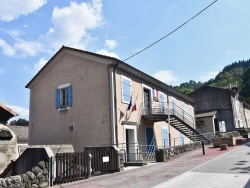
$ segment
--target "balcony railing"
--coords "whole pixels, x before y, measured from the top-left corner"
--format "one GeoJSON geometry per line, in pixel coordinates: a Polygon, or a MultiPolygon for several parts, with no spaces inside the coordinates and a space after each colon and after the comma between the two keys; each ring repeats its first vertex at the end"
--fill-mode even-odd
{"type": "MultiPolygon", "coordinates": [[[[184,110],[175,104],[174,103],[156,102],[152,102],[148,103],[142,103],[141,106],[141,116],[158,115],[165,115],[176,116],[183,121],[189,125],[193,127],[195,126],[195,118],[184,110]]],[[[202,125],[197,125],[198,127],[203,125],[201,124],[202,125]]]]}

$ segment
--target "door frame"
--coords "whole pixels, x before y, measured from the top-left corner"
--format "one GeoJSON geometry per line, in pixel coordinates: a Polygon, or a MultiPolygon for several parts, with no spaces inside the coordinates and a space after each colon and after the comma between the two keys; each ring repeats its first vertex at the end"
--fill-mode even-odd
{"type": "Polygon", "coordinates": [[[137,127],[134,125],[126,125],[125,123],[124,128],[124,140],[126,145],[125,149],[126,147],[127,161],[136,161],[138,157],[137,153],[136,155],[137,150],[136,148],[138,144],[137,135],[137,127]],[[126,134],[127,130],[133,130],[133,142],[130,141],[131,144],[129,144],[129,153],[127,153],[127,136],[126,134]]]}
{"type": "MultiPolygon", "coordinates": [[[[145,104],[144,97],[144,89],[150,90],[149,91],[149,102],[148,100],[149,104],[148,109],[150,110],[151,109],[151,105],[152,99],[151,101],[152,97],[152,88],[144,84],[142,84],[142,100],[143,104],[145,104]]],[[[151,113],[149,110],[149,115],[151,113]]]]}

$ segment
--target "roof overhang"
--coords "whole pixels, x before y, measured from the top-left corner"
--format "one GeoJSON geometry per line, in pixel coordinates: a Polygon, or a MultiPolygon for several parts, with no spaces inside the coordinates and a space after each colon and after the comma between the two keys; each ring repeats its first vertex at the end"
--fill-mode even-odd
{"type": "Polygon", "coordinates": [[[195,117],[197,118],[210,117],[214,117],[216,115],[217,111],[209,111],[205,112],[199,112],[201,113],[197,112],[196,113],[195,117]]]}
{"type": "Polygon", "coordinates": [[[4,122],[2,123],[6,122],[11,118],[19,115],[19,114],[15,112],[11,109],[1,102],[0,103],[0,122],[4,122]]]}
{"type": "Polygon", "coordinates": [[[32,79],[25,87],[27,88],[31,88],[48,70],[51,66],[61,58],[64,53],[66,53],[78,56],[84,58],[95,60],[99,62],[107,64],[110,66],[115,66],[118,68],[117,69],[121,70],[142,80],[144,80],[145,84],[153,87],[157,87],[163,91],[167,94],[169,93],[175,96],[177,96],[193,104],[195,103],[193,99],[190,97],[178,91],[172,87],[164,83],[145,73],[137,69],[118,59],[111,57],[98,54],[78,49],[70,48],[71,47],[62,46],[62,47],[46,64],[32,79]]]}

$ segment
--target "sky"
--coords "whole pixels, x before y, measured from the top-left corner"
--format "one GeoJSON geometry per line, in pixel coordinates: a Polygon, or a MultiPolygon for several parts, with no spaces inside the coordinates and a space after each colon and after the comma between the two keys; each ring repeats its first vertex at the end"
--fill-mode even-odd
{"type": "MultiPolygon", "coordinates": [[[[124,60],[163,37],[177,28],[213,2],[215,0],[158,0],[154,1],[136,0],[77,0],[73,1],[63,0],[1,0],[0,13],[0,84],[2,88],[0,92],[0,101],[20,114],[16,119],[23,118],[29,120],[29,89],[24,87],[47,62],[63,45],[109,56],[124,60]]],[[[219,0],[194,19],[158,43],[125,62],[146,73],[170,85],[174,86],[191,80],[203,82],[215,77],[225,66],[237,61],[250,59],[250,18],[250,0],[219,0]]]]}

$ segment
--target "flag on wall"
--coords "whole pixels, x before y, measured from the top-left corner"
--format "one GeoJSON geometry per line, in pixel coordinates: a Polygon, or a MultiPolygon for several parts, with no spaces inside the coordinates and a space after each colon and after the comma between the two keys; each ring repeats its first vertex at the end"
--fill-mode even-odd
{"type": "Polygon", "coordinates": [[[130,102],[128,106],[127,110],[130,110],[132,105],[132,96],[131,94],[130,102]]]}
{"type": "Polygon", "coordinates": [[[124,116],[125,115],[119,108],[120,113],[120,117],[119,121],[121,121],[121,120],[124,116]]]}
{"type": "Polygon", "coordinates": [[[137,110],[136,106],[136,102],[138,97],[138,94],[135,100],[134,104],[131,111],[132,112],[137,110]]]}
{"type": "Polygon", "coordinates": [[[132,108],[131,112],[136,111],[136,102],[135,102],[132,108]]]}

